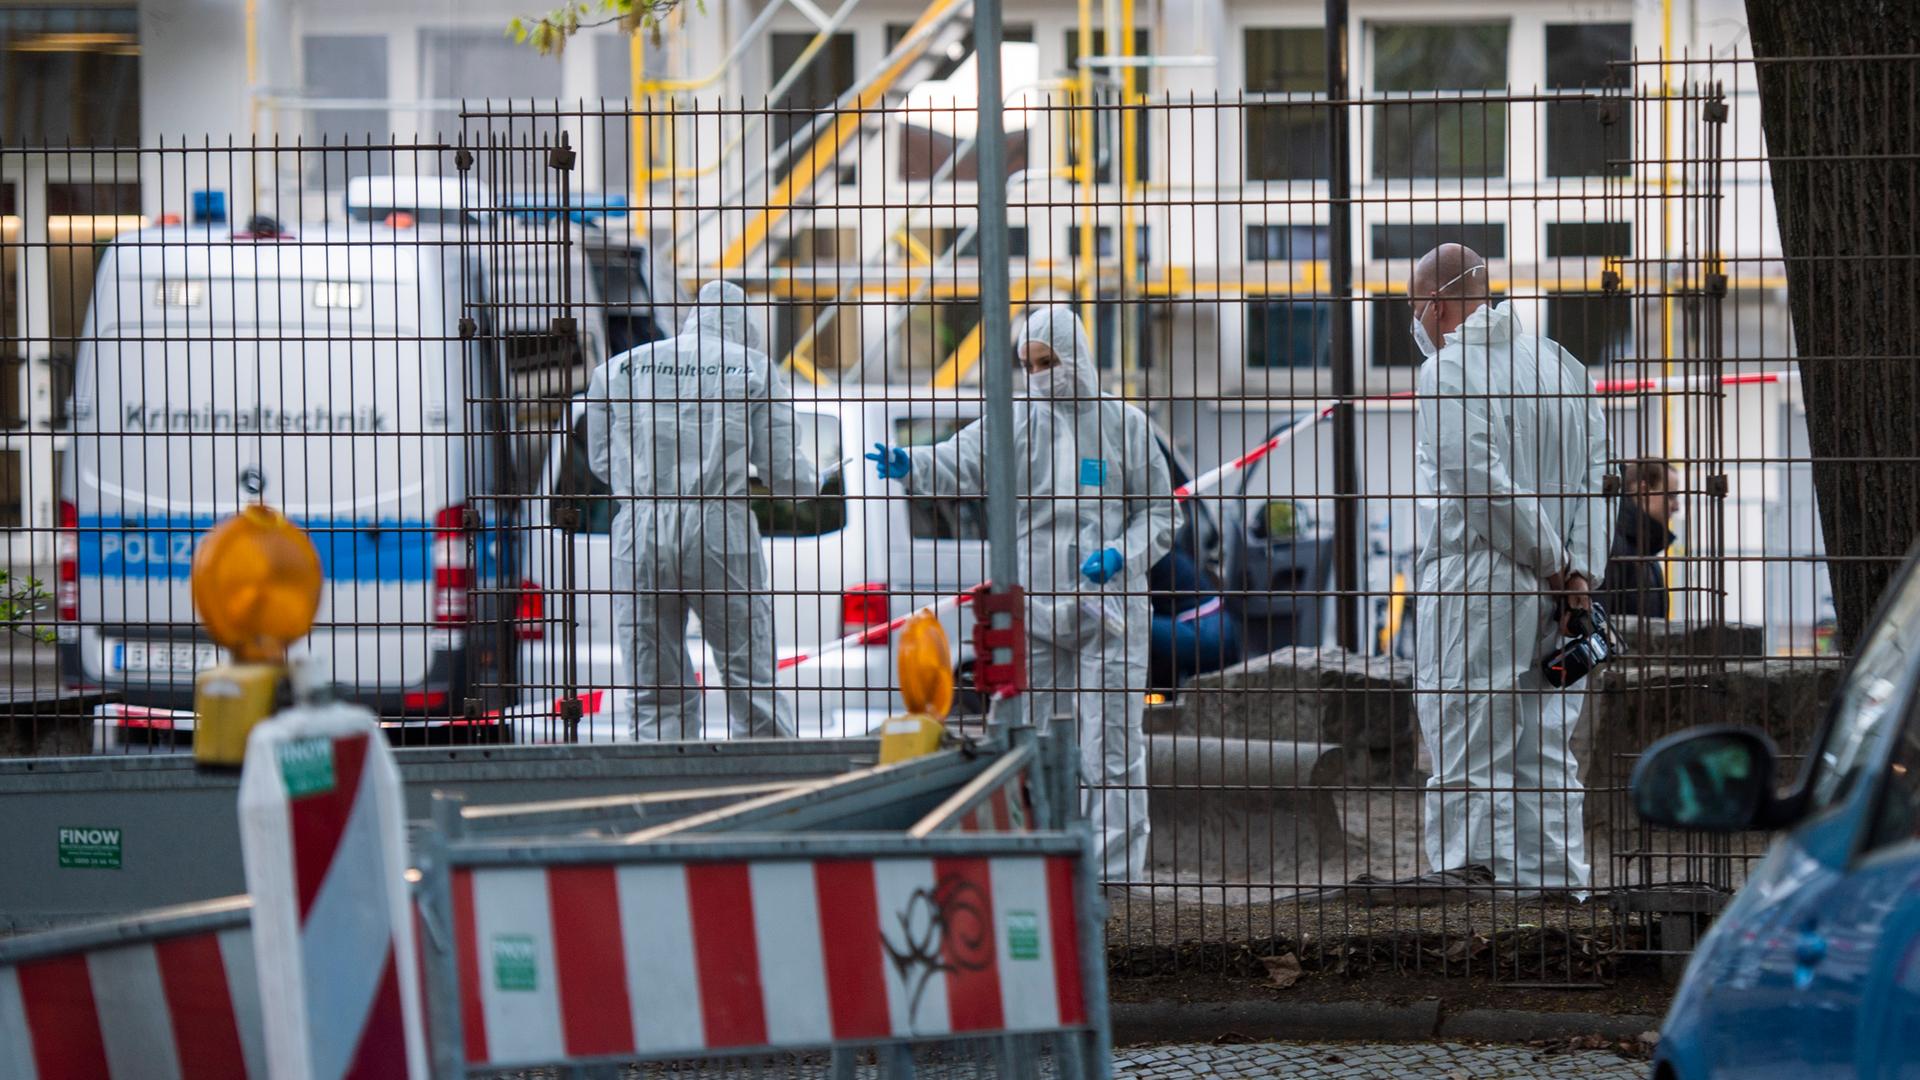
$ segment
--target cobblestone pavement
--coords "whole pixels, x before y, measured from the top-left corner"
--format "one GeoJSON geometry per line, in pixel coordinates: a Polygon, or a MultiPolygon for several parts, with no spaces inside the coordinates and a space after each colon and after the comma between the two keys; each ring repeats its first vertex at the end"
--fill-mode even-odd
{"type": "Polygon", "coordinates": [[[1115,1051],[1116,1077],[1163,1078],[1214,1077],[1223,1078],[1284,1077],[1293,1080],[1585,1080],[1644,1080],[1648,1065],[1604,1051],[1544,1052],[1524,1047],[1423,1043],[1263,1043],[1239,1045],[1196,1044],[1122,1048],[1115,1051]]]}

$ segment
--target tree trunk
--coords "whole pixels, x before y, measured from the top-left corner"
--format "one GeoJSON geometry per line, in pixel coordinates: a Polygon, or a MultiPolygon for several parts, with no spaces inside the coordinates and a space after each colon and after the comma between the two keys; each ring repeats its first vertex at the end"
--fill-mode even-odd
{"type": "Polygon", "coordinates": [[[1876,60],[1863,57],[1920,53],[1920,7],[1906,0],[1746,0],[1760,95],[1813,463],[1812,468],[1835,603],[1839,644],[1850,652],[1920,529],[1920,254],[1920,59],[1876,60]]]}

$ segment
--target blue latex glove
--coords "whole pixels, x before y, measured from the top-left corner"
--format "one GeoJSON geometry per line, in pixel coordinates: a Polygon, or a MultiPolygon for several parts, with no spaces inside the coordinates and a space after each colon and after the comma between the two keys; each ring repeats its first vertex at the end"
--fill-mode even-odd
{"type": "Polygon", "coordinates": [[[1109,547],[1101,551],[1088,556],[1081,565],[1081,572],[1087,579],[1095,584],[1104,584],[1122,572],[1125,565],[1124,555],[1117,549],[1109,547]]]}
{"type": "Polygon", "coordinates": [[[905,450],[897,447],[889,448],[885,444],[876,442],[874,446],[875,451],[863,456],[874,464],[878,478],[884,480],[903,479],[910,475],[911,465],[909,457],[905,450]]]}

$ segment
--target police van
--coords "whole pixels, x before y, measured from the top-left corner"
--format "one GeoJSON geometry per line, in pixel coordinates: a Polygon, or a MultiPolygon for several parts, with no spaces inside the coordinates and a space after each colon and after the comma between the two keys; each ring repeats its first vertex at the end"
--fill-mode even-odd
{"type": "Polygon", "coordinates": [[[196,621],[188,584],[196,543],[215,522],[254,500],[277,507],[306,529],[318,551],[326,582],[315,630],[295,649],[352,696],[390,718],[460,717],[468,701],[508,682],[512,654],[489,634],[498,581],[517,579],[501,522],[510,481],[501,365],[481,325],[461,327],[486,283],[473,260],[443,230],[354,222],[317,223],[300,236],[258,219],[238,232],[227,226],[163,226],[121,235],[103,254],[77,353],[69,449],[62,460],[57,605],[59,658],[65,682],[119,694],[123,727],[189,729],[193,674],[221,658],[196,621]]]}

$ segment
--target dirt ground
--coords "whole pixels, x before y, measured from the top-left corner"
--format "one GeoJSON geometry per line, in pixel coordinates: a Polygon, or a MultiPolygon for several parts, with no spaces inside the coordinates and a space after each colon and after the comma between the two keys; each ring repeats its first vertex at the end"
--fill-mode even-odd
{"type": "Polygon", "coordinates": [[[1184,897],[1157,902],[1136,894],[1110,897],[1108,956],[1113,1000],[1359,1002],[1396,1004],[1436,998],[1444,1010],[1488,1008],[1661,1015],[1672,991],[1661,974],[1659,956],[1646,953],[1652,932],[1638,920],[1621,921],[1605,903],[1451,897],[1434,907],[1365,907],[1343,896],[1249,904],[1207,903],[1184,897]]]}

